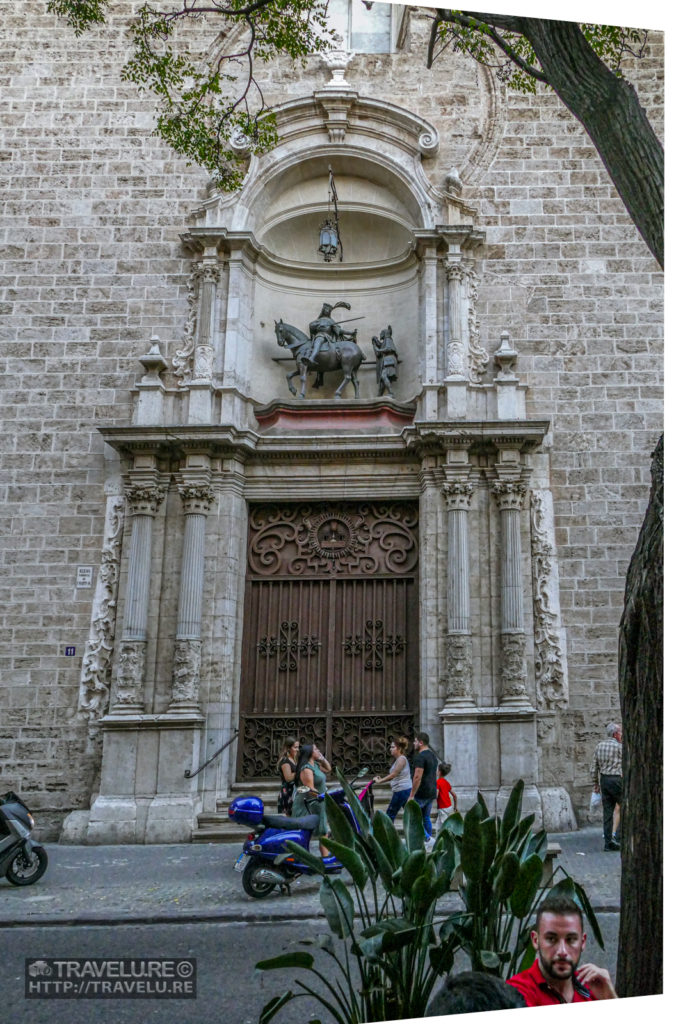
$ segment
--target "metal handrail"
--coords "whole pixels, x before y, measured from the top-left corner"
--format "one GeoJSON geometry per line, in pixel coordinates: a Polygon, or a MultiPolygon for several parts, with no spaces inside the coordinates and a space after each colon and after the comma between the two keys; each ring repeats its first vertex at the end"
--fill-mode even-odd
{"type": "Polygon", "coordinates": [[[234,735],[229,738],[206,762],[199,767],[196,771],[192,772],[188,769],[185,770],[184,777],[187,779],[193,778],[201,772],[233,742],[237,737],[239,733],[239,728],[234,728],[234,735]]]}

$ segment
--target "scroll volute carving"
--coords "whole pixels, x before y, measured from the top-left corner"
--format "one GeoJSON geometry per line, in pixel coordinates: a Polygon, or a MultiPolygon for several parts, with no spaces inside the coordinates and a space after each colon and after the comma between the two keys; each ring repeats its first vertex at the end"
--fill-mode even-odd
{"type": "Polygon", "coordinates": [[[338,503],[322,506],[296,504],[291,506],[261,505],[252,508],[250,515],[249,572],[257,576],[299,575],[310,574],[333,576],[383,573],[395,575],[411,575],[417,570],[418,552],[417,507],[413,504],[402,502],[354,504],[338,503]]]}

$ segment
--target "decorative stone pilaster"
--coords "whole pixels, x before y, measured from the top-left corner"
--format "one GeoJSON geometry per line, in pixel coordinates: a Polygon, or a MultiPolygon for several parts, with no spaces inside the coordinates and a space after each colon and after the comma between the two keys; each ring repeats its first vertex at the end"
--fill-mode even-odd
{"type": "Polygon", "coordinates": [[[530,496],[532,587],[534,622],[534,654],[536,697],[539,707],[551,710],[568,706],[568,689],[563,644],[563,632],[560,628],[560,615],[557,570],[554,564],[554,553],[550,530],[546,515],[545,501],[552,508],[552,497],[550,492],[532,492],[530,496]]]}
{"type": "Polygon", "coordinates": [[[189,310],[183,329],[183,347],[176,352],[172,359],[174,374],[178,379],[179,387],[183,388],[188,386],[192,378],[193,372],[193,357],[196,343],[199,291],[199,285],[201,277],[200,265],[196,264],[188,278],[187,285],[189,310]]]}
{"type": "Polygon", "coordinates": [[[199,709],[199,689],[201,654],[201,619],[204,567],[204,549],[206,520],[214,495],[210,487],[203,483],[184,483],[178,488],[183,504],[185,526],[176,636],[170,712],[196,713],[199,709]]]}
{"type": "Polygon", "coordinates": [[[112,495],[107,500],[101,560],[94,595],[89,636],[81,671],[78,710],[93,725],[106,712],[109,701],[110,689],[111,658],[113,650],[120,568],[120,554],[123,531],[125,502],[121,495],[112,495]]]}
{"type": "Polygon", "coordinates": [[[146,650],[147,624],[151,568],[152,532],[153,519],[164,497],[164,490],[155,484],[135,482],[125,489],[126,497],[132,520],[132,526],[123,636],[119,649],[119,662],[113,712],[137,714],[143,711],[143,679],[146,650]]]}
{"type": "Polygon", "coordinates": [[[192,382],[211,382],[213,375],[214,351],[213,342],[214,312],[217,286],[220,279],[221,267],[216,263],[215,258],[207,258],[199,266],[200,283],[199,318],[192,382]]]}
{"type": "Polygon", "coordinates": [[[491,487],[500,511],[501,525],[501,676],[501,705],[512,705],[529,706],[526,684],[526,639],[524,625],[522,562],[520,513],[527,487],[521,480],[511,481],[495,481],[491,487]]]}
{"type": "Polygon", "coordinates": [[[468,377],[468,360],[466,326],[467,322],[466,313],[463,317],[463,301],[462,286],[465,280],[465,272],[462,262],[446,261],[446,272],[448,284],[448,300],[449,328],[447,346],[447,379],[452,380],[461,380],[466,381],[468,377]]]}
{"type": "Polygon", "coordinates": [[[474,706],[472,684],[472,647],[470,614],[468,515],[474,486],[465,480],[450,480],[443,485],[448,513],[448,591],[447,684],[447,704],[474,706]]]}

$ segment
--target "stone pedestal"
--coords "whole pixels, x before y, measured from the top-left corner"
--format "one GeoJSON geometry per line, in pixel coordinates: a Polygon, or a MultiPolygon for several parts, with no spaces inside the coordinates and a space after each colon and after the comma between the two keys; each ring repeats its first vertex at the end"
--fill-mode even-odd
{"type": "Polygon", "coordinates": [[[99,794],[91,806],[87,821],[81,821],[82,836],[74,839],[76,823],[71,822],[68,830],[69,840],[93,844],[184,842],[190,840],[200,806],[196,779],[185,779],[184,770],[197,768],[203,719],[200,715],[156,715],[120,716],[110,715],[102,719],[103,741],[102,771],[99,794]]]}

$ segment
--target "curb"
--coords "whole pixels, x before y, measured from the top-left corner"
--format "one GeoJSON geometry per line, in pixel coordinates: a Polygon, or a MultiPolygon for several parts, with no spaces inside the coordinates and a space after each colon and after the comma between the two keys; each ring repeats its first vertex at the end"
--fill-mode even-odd
{"type": "MultiPolygon", "coordinates": [[[[326,919],[322,910],[306,910],[302,908],[281,913],[267,912],[257,915],[246,912],[214,911],[198,911],[176,912],[172,914],[131,914],[120,913],[115,916],[107,914],[95,914],[75,916],[62,915],[20,920],[8,920],[0,919],[0,928],[91,927],[130,925],[141,925],[219,923],[267,924],[300,920],[326,919]]],[[[610,904],[595,904],[592,908],[596,914],[620,913],[620,906],[610,904]]]]}

